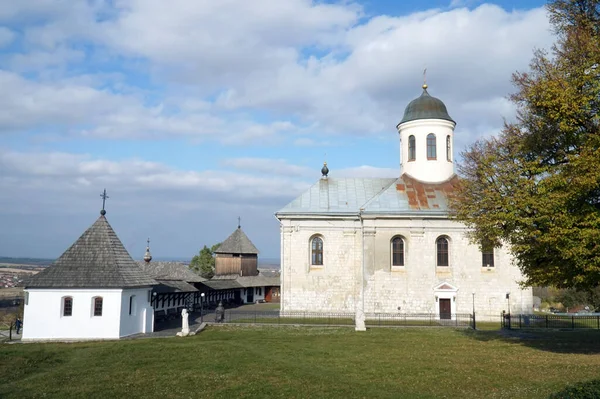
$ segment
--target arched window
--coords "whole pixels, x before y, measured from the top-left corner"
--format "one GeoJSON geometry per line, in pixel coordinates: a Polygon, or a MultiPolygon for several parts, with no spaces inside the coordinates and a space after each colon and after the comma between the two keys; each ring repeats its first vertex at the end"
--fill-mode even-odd
{"type": "Polygon", "coordinates": [[[436,158],[436,136],[432,133],[431,133],[427,135],[427,159],[430,160],[435,160],[436,158]]]}
{"type": "Polygon", "coordinates": [[[311,265],[322,266],[323,264],[323,242],[322,238],[318,237],[314,237],[311,241],[311,265]]]}
{"type": "Polygon", "coordinates": [[[451,162],[452,161],[451,146],[451,138],[449,134],[446,139],[447,160],[447,161],[451,162]]]}
{"type": "Polygon", "coordinates": [[[72,316],[73,300],[73,298],[71,297],[63,297],[63,316],[72,316]]]}
{"type": "Polygon", "coordinates": [[[436,248],[437,266],[449,266],[449,243],[447,237],[439,237],[436,242],[436,248]]]}
{"type": "Polygon", "coordinates": [[[416,158],[416,152],[415,135],[410,135],[408,141],[408,161],[414,161],[416,158]]]}
{"type": "Polygon", "coordinates": [[[488,243],[482,243],[482,266],[485,267],[494,267],[494,249],[492,244],[488,243]]]}
{"type": "Polygon", "coordinates": [[[394,237],[392,240],[392,266],[404,266],[404,252],[405,250],[404,245],[404,241],[402,237],[394,237]]]}
{"type": "Polygon", "coordinates": [[[103,298],[101,297],[97,297],[93,298],[93,315],[96,316],[102,316],[103,300],[103,298]]]}

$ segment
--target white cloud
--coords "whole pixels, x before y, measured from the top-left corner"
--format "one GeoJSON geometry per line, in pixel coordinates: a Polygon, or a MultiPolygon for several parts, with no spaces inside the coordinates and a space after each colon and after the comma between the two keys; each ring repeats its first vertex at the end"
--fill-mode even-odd
{"type": "Polygon", "coordinates": [[[247,171],[258,172],[267,176],[276,176],[278,175],[300,177],[306,177],[317,176],[314,169],[303,166],[293,165],[282,159],[252,158],[234,158],[232,159],[226,159],[221,162],[225,166],[230,166],[234,168],[247,171]]]}

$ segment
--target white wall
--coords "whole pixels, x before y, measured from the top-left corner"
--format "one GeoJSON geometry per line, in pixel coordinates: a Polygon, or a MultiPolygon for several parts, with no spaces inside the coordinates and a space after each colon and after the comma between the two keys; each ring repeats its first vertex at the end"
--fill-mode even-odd
{"type": "Polygon", "coordinates": [[[243,299],[244,303],[249,303],[247,300],[248,292],[250,290],[252,290],[253,294],[253,300],[251,303],[255,303],[256,301],[260,301],[265,299],[265,287],[250,287],[241,290],[241,298],[243,299]]]}
{"type": "Polygon", "coordinates": [[[454,160],[452,155],[450,161],[448,161],[446,147],[446,137],[450,135],[451,149],[453,153],[453,139],[454,123],[449,121],[434,119],[432,120],[417,120],[404,123],[398,127],[400,138],[401,165],[402,173],[407,173],[411,176],[423,182],[441,182],[450,178],[454,173],[454,160]],[[436,136],[436,160],[427,160],[427,145],[426,138],[429,133],[434,133],[436,136]],[[414,161],[409,161],[408,152],[409,136],[415,135],[416,149],[416,156],[414,161]]]}
{"type": "Polygon", "coordinates": [[[121,289],[71,289],[67,290],[61,289],[26,289],[28,297],[24,309],[23,340],[51,340],[74,339],[114,339],[119,338],[119,330],[121,307],[121,289]],[[70,295],[73,299],[72,316],[63,316],[62,309],[63,297],[70,295]],[[93,316],[93,299],[100,295],[103,299],[103,309],[102,316],[93,316]]]}
{"type": "Polygon", "coordinates": [[[357,306],[364,306],[365,313],[439,313],[439,305],[435,300],[435,287],[445,282],[457,288],[452,295],[452,312],[471,313],[473,306],[473,289],[475,293],[475,309],[479,318],[497,320],[502,310],[507,310],[506,292],[510,292],[511,311],[531,313],[533,300],[531,289],[521,290],[518,283],[522,278],[520,271],[512,262],[510,254],[505,250],[495,250],[495,267],[488,269],[482,266],[481,253],[477,245],[471,245],[465,235],[466,229],[462,224],[446,219],[390,219],[379,218],[364,220],[364,272],[363,268],[362,232],[359,220],[346,219],[282,220],[282,295],[281,309],[287,311],[354,312],[357,306]],[[324,245],[324,265],[320,267],[310,266],[309,239],[316,234],[322,235],[324,245]],[[399,234],[405,238],[405,267],[391,267],[391,238],[399,234]],[[450,267],[436,267],[436,240],[441,234],[450,238],[449,252],[450,267]]]}
{"type": "Polygon", "coordinates": [[[150,288],[141,288],[137,289],[124,289],[122,295],[120,307],[121,323],[119,333],[119,337],[140,333],[152,332],[154,323],[153,319],[154,315],[153,309],[149,301],[149,296],[150,288]],[[132,304],[130,313],[130,296],[134,297],[132,304]]]}

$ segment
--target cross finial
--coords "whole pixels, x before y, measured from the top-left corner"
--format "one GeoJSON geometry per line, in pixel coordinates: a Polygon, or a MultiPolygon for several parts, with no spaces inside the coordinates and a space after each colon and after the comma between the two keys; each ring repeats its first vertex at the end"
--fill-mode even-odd
{"type": "Polygon", "coordinates": [[[241,228],[241,219],[238,215],[238,229],[241,228]]]}
{"type": "Polygon", "coordinates": [[[105,205],[106,199],[110,198],[109,197],[106,192],[106,189],[104,189],[103,193],[100,195],[103,200],[102,209],[100,213],[102,214],[100,215],[105,215],[106,213],[105,209],[105,205]]]}
{"type": "Polygon", "coordinates": [[[148,237],[147,242],[147,246],[149,247],[150,240],[148,237]]]}
{"type": "Polygon", "coordinates": [[[426,76],[427,68],[425,68],[423,72],[423,89],[427,89],[428,85],[427,86],[426,76]]]}

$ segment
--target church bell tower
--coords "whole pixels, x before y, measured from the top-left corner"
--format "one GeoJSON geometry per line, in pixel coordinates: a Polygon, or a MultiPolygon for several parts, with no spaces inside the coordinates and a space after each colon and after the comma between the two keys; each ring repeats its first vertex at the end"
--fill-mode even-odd
{"type": "Polygon", "coordinates": [[[402,119],[397,127],[400,137],[401,174],[405,173],[420,181],[428,183],[438,183],[448,180],[454,175],[453,142],[453,135],[456,122],[449,116],[445,104],[440,100],[429,95],[427,90],[428,86],[424,83],[422,95],[410,102],[406,108],[402,119]]]}

